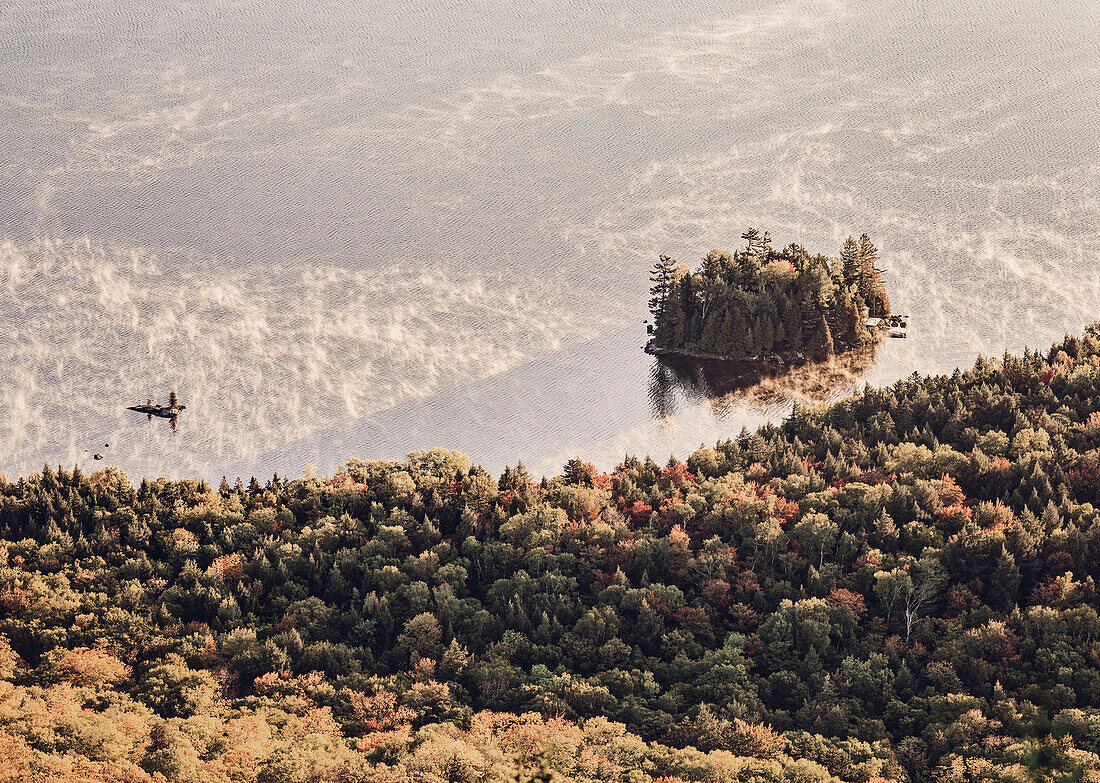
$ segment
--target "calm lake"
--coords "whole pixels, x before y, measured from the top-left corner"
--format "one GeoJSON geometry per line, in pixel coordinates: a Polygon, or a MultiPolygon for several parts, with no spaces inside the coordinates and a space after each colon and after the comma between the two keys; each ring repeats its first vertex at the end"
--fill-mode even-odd
{"type": "Polygon", "coordinates": [[[858,386],[971,366],[977,355],[1042,346],[1100,317],[1100,8],[1094,2],[708,2],[664,3],[303,1],[69,2],[5,2],[0,22],[0,465],[10,478],[50,463],[119,466],[135,476],[299,475],[308,460],[327,474],[349,456],[396,458],[415,448],[460,448],[493,472],[521,458],[533,472],[552,474],[573,454],[610,469],[627,451],[666,459],[785,415],[793,400],[836,398],[858,386]],[[908,340],[889,340],[867,366],[836,368],[828,378],[801,376],[736,390],[716,402],[660,372],[644,352],[648,268],[660,252],[694,265],[710,247],[735,247],[749,225],[833,255],[846,235],[868,232],[880,248],[894,310],[913,316],[908,340]],[[173,390],[187,406],[177,430],[124,409],[173,390]]]}

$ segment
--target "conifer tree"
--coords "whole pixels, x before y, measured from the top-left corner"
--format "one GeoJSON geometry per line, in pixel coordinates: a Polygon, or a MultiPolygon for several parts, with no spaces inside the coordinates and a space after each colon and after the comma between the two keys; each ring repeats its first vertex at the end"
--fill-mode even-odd
{"type": "Polygon", "coordinates": [[[681,278],[688,275],[686,267],[677,265],[668,256],[662,256],[655,268],[654,273],[655,282],[651,292],[653,296],[649,302],[655,316],[654,335],[654,343],[662,347],[675,347],[682,344],[683,336],[683,313],[681,299],[681,278]]]}
{"type": "Polygon", "coordinates": [[[732,267],[732,257],[728,251],[713,249],[701,260],[699,280],[702,298],[701,317],[706,318],[717,295],[725,272],[732,267]]]}
{"type": "Polygon", "coordinates": [[[878,251],[865,232],[859,239],[859,253],[861,265],[860,286],[860,293],[872,317],[884,317],[890,315],[890,303],[883,284],[880,270],[875,265],[878,259],[878,251]]]}
{"type": "Polygon", "coordinates": [[[671,282],[676,263],[672,258],[666,255],[661,255],[651,270],[650,279],[652,285],[650,289],[651,297],[649,301],[649,309],[655,319],[659,317],[671,290],[671,282]]]}
{"type": "Polygon", "coordinates": [[[864,258],[861,252],[860,246],[853,237],[848,236],[843,245],[841,252],[840,259],[842,270],[842,278],[845,286],[854,287],[857,291],[861,291],[864,265],[864,258]]]}
{"type": "Polygon", "coordinates": [[[677,278],[679,286],[679,324],[681,331],[675,335],[677,344],[685,345],[692,342],[694,337],[692,330],[696,308],[695,293],[691,275],[685,268],[684,273],[677,278]]]}
{"type": "Polygon", "coordinates": [[[833,355],[834,349],[832,335],[824,313],[821,313],[811,335],[808,347],[810,356],[816,360],[824,360],[833,355]]]}

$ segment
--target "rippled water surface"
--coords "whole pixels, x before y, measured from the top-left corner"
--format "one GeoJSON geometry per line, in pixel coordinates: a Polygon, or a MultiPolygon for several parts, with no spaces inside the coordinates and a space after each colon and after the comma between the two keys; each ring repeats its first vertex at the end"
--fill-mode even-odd
{"type": "Polygon", "coordinates": [[[0,468],[15,476],[51,462],[118,465],[135,475],[299,474],[308,459],[327,472],[349,456],[392,457],[435,444],[462,449],[493,470],[522,458],[537,472],[553,473],[575,452],[609,468],[626,450],[664,458],[783,415],[792,397],[822,395],[808,379],[737,392],[716,402],[661,380],[643,353],[647,268],[659,252],[693,263],[710,247],[733,247],[748,224],[832,254],[847,233],[869,232],[881,248],[894,307],[915,319],[910,339],[885,344],[872,365],[838,379],[833,397],[858,384],[970,366],[976,354],[1043,345],[1100,317],[1100,12],[1092,2],[790,2],[585,3],[251,2],[46,2],[3,3],[0,28],[0,468]],[[124,409],[172,390],[188,405],[177,432],[124,409]]]}

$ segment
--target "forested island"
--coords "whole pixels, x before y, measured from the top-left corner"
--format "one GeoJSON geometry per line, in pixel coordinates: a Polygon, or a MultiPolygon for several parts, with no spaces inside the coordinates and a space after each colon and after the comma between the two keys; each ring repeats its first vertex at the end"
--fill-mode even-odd
{"type": "Polygon", "coordinates": [[[684,461],[628,457],[609,474],[575,458],[555,477],[536,481],[520,464],[494,478],[455,451],[419,451],[398,462],[349,460],[333,477],[239,481],[131,481],[114,467],[93,472],[53,468],[0,485],[0,781],[454,782],[561,781],[804,783],[1085,783],[1100,777],[1100,323],[1044,352],[978,360],[971,370],[935,377],[912,377],[823,408],[797,409],[787,421],[698,449],[684,461]]]}
{"type": "Polygon", "coordinates": [[[865,326],[866,318],[884,318],[890,315],[890,304],[877,263],[878,251],[866,233],[857,240],[848,236],[837,259],[808,253],[803,246],[792,244],[778,250],[772,247],[770,233],[751,228],[741,236],[747,244],[736,251],[712,250],[702,260],[696,272],[666,256],[661,256],[651,271],[651,296],[649,307],[654,320],[648,350],[654,354],[715,359],[750,360],[823,360],[842,350],[871,343],[875,337],[865,326]]]}

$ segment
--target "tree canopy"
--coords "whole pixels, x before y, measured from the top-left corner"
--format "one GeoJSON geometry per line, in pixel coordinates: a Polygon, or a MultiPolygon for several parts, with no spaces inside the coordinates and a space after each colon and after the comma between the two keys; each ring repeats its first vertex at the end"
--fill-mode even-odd
{"type": "Polygon", "coordinates": [[[891,305],[883,284],[881,270],[875,266],[879,253],[866,233],[857,240],[848,236],[837,259],[811,254],[795,243],[778,250],[772,247],[770,234],[750,228],[742,236],[746,245],[734,251],[712,249],[702,260],[696,272],[662,255],[649,274],[652,285],[649,306],[654,319],[653,338],[649,348],[655,352],[741,359],[773,356],[824,359],[838,351],[871,342],[872,337],[864,325],[867,317],[888,317],[891,305]]]}
{"type": "Polygon", "coordinates": [[[912,377],[826,407],[796,410],[788,420],[661,463],[629,456],[607,473],[578,458],[538,484],[521,464],[494,478],[461,454],[433,448],[397,462],[349,460],[334,476],[224,482],[143,480],[136,486],[115,467],[88,473],[51,466],[0,486],[0,780],[163,781],[673,781],[971,783],[1096,780],[1100,771],[1100,324],[1045,351],[979,359],[971,370],[935,377],[912,377]]]}

